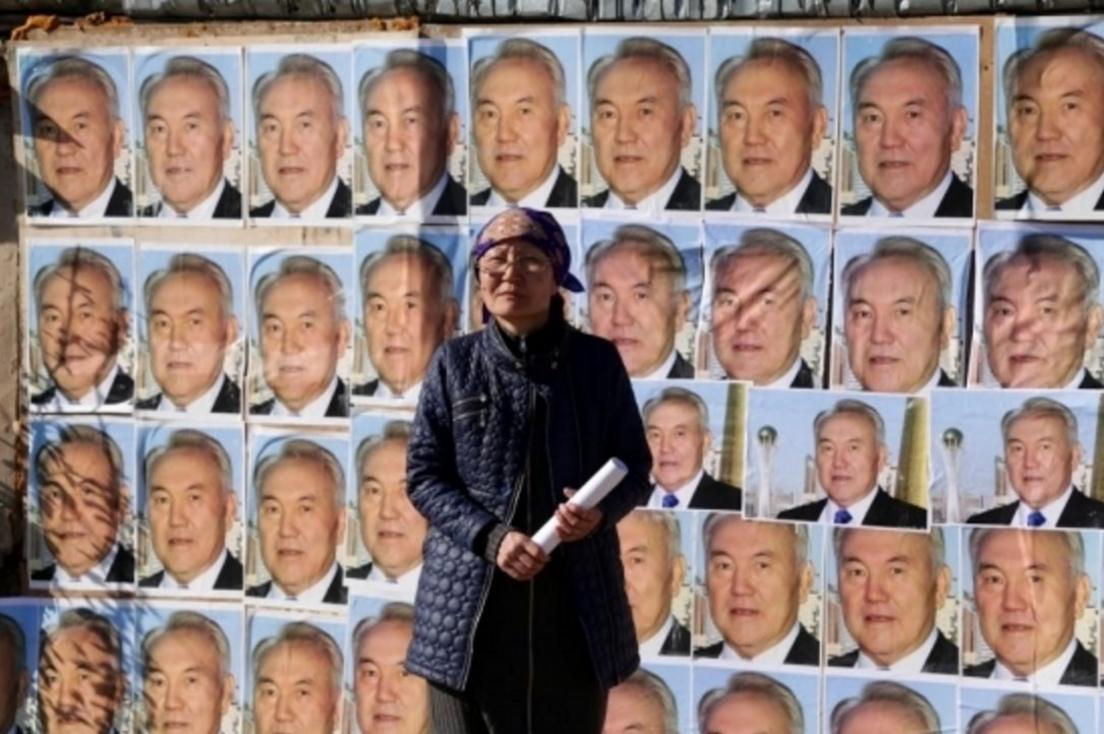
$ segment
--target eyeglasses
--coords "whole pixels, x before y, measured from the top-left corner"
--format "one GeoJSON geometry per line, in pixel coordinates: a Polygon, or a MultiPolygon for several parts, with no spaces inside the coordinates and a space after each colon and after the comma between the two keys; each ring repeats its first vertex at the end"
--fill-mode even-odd
{"type": "Polygon", "coordinates": [[[525,255],[508,258],[504,252],[500,254],[489,254],[480,259],[477,266],[480,271],[495,276],[502,276],[511,265],[526,275],[535,275],[545,272],[552,265],[547,258],[529,255],[525,255]]]}

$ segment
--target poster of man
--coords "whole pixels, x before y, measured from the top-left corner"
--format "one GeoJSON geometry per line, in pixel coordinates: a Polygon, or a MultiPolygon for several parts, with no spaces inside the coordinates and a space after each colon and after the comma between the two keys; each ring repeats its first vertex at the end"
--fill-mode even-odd
{"type": "Polygon", "coordinates": [[[710,35],[710,77],[714,82],[708,117],[708,182],[705,189],[707,211],[720,211],[779,218],[828,216],[832,213],[837,117],[839,35],[835,31],[804,29],[769,35],[747,29],[712,29],[710,35]]]}
{"type": "Polygon", "coordinates": [[[828,676],[825,692],[825,733],[830,734],[865,734],[869,732],[894,732],[898,734],[928,734],[932,732],[961,731],[956,725],[958,714],[955,683],[913,679],[849,677],[828,676]]]}
{"type": "Polygon", "coordinates": [[[1098,697],[1049,690],[1039,693],[1028,691],[1011,692],[991,687],[983,688],[965,685],[960,688],[961,729],[967,734],[1026,734],[1044,731],[1060,734],[1082,734],[1098,730],[1098,714],[1094,705],[1098,697]]]}
{"type": "Polygon", "coordinates": [[[601,734],[632,734],[636,732],[656,732],[662,734],[685,731],[691,717],[692,703],[690,699],[690,668],[650,662],[638,669],[622,682],[610,689],[601,734]]]}
{"type": "Polygon", "coordinates": [[[497,207],[515,205],[539,208],[575,208],[579,205],[577,176],[579,129],[578,108],[581,37],[575,30],[557,34],[547,33],[514,36],[476,35],[469,39],[471,74],[472,145],[475,151],[471,173],[471,205],[497,207]]]}
{"type": "Polygon", "coordinates": [[[700,732],[715,732],[719,734],[743,734],[747,732],[765,732],[783,734],[818,734],[819,703],[821,697],[819,677],[797,672],[793,669],[768,672],[748,671],[733,672],[729,669],[700,667],[694,670],[694,686],[697,703],[695,720],[700,732]]]}
{"type": "Polygon", "coordinates": [[[907,30],[849,27],[843,35],[843,69],[848,85],[841,108],[841,159],[840,216],[920,219],[973,218],[975,210],[974,182],[977,168],[975,144],[978,103],[979,29],[966,25],[940,28],[911,26],[907,30]]]}
{"type": "Polygon", "coordinates": [[[127,49],[104,47],[89,51],[47,51],[22,47],[17,55],[21,97],[21,121],[26,213],[31,219],[44,224],[69,224],[110,221],[134,216],[133,173],[133,132],[126,123],[131,119],[130,56],[127,49]]]}
{"type": "Polygon", "coordinates": [[[136,200],[138,217],[158,220],[156,224],[197,223],[240,225],[242,217],[242,128],[242,56],[239,48],[135,48],[134,71],[138,102],[133,127],[137,139],[138,165],[136,200]]]}
{"type": "Polygon", "coordinates": [[[37,601],[29,600],[6,599],[3,610],[0,614],[0,668],[0,727],[11,734],[26,734],[31,731],[31,696],[34,672],[36,667],[41,607],[37,601]]]}

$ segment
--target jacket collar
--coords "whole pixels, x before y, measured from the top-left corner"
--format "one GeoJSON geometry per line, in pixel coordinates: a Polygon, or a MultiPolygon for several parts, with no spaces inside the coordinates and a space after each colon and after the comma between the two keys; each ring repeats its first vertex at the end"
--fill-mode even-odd
{"type": "Polygon", "coordinates": [[[537,331],[520,338],[509,334],[492,318],[484,329],[483,340],[492,358],[499,366],[516,372],[533,375],[558,369],[566,354],[570,327],[563,315],[562,300],[557,296],[553,302],[549,321],[537,331]]]}

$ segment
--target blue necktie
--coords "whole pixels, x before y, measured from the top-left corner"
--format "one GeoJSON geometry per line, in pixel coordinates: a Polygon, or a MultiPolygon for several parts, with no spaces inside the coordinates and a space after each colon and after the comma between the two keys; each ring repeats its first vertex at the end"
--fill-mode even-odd
{"type": "Polygon", "coordinates": [[[844,525],[849,524],[852,519],[852,515],[846,509],[842,508],[835,512],[833,519],[834,524],[844,525]]]}
{"type": "Polygon", "coordinates": [[[668,493],[663,496],[662,500],[662,504],[663,508],[668,509],[676,507],[679,503],[678,497],[672,493],[668,493]]]}
{"type": "Polygon", "coordinates": [[[1035,528],[1043,526],[1045,524],[1046,520],[1045,516],[1039,511],[1033,511],[1028,515],[1027,522],[1029,527],[1035,528]]]}

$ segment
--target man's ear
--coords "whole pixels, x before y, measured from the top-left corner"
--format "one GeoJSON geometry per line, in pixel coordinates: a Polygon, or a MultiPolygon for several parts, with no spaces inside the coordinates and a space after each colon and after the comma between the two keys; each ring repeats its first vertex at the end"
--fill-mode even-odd
{"type": "Polygon", "coordinates": [[[348,139],[349,131],[349,126],[348,121],[345,117],[341,117],[338,123],[336,133],[334,157],[335,161],[341,158],[345,150],[348,139]]]}
{"type": "Polygon", "coordinates": [[[817,303],[815,298],[809,297],[805,302],[802,309],[801,319],[802,319],[801,329],[802,341],[807,338],[815,324],[817,313],[817,303]]]}
{"type": "Polygon", "coordinates": [[[934,592],[935,598],[935,609],[938,610],[942,608],[950,592],[951,586],[951,572],[949,566],[943,565],[938,570],[936,575],[934,592]]]}
{"type": "Polygon", "coordinates": [[[957,316],[956,309],[952,306],[947,306],[944,310],[941,327],[940,341],[941,351],[948,348],[954,336],[957,316]]]}
{"type": "Polygon", "coordinates": [[[232,527],[237,518],[237,512],[238,508],[237,497],[235,493],[232,489],[226,489],[227,497],[225,511],[225,521],[227,528],[232,527]]]}
{"type": "Polygon", "coordinates": [[[1101,329],[1102,321],[1102,308],[1100,304],[1094,304],[1089,310],[1086,327],[1085,342],[1084,346],[1085,350],[1091,350],[1094,346],[1101,329]]]}
{"type": "Polygon", "coordinates": [[[460,312],[460,307],[457,299],[450,299],[445,306],[443,317],[444,335],[445,339],[449,339],[456,334],[459,326],[460,312]]]}
{"type": "Polygon", "coordinates": [[[878,473],[880,474],[886,467],[888,460],[888,450],[884,444],[878,447],[878,473]]]}
{"type": "Polygon", "coordinates": [[[800,572],[799,585],[799,606],[805,603],[812,588],[814,580],[814,575],[811,563],[806,563],[802,568],[800,572]]]}
{"type": "Polygon", "coordinates": [[[685,579],[686,569],[686,561],[684,556],[680,553],[675,559],[672,567],[671,580],[671,585],[669,590],[672,600],[679,592],[685,579]]]}
{"type": "Polygon", "coordinates": [[[557,116],[557,125],[556,129],[557,137],[557,148],[563,145],[570,130],[572,115],[571,109],[568,105],[564,104],[559,109],[557,116]]]}
{"type": "Polygon", "coordinates": [[[235,139],[235,130],[233,121],[228,120],[223,124],[221,149],[222,155],[222,159],[224,162],[229,159],[232,153],[235,139]]]}
{"type": "Polygon", "coordinates": [[[950,152],[952,155],[960,148],[962,143],[965,138],[968,126],[968,116],[965,107],[960,106],[953,113],[951,124],[951,148],[950,152]]]}
{"type": "Polygon", "coordinates": [[[220,704],[220,710],[224,717],[229,710],[234,701],[236,690],[236,682],[233,675],[229,674],[223,678],[223,689],[220,704]]]}
{"type": "Polygon", "coordinates": [[[1076,581],[1075,589],[1074,608],[1074,614],[1073,618],[1077,620],[1081,619],[1092,595],[1092,584],[1087,574],[1082,574],[1076,581]]]}
{"type": "Polygon", "coordinates": [[[684,290],[677,295],[676,312],[674,328],[675,336],[681,331],[689,319],[689,315],[691,306],[690,294],[688,290],[684,290]]]}
{"type": "Polygon", "coordinates": [[[126,138],[126,130],[125,123],[121,120],[115,120],[112,127],[112,143],[113,159],[119,158],[123,150],[126,138]]]}
{"type": "Polygon", "coordinates": [[[697,126],[697,111],[695,105],[687,104],[682,111],[680,129],[680,135],[681,147],[684,148],[688,145],[693,136],[697,126]]]}
{"type": "Polygon", "coordinates": [[[237,340],[239,336],[239,324],[236,316],[232,315],[225,321],[225,332],[222,346],[224,350],[230,348],[237,340]]]}
{"type": "Polygon", "coordinates": [[[447,129],[447,147],[445,151],[445,167],[447,170],[447,161],[455,147],[460,135],[460,120],[458,114],[453,113],[448,120],[447,129]]]}
{"type": "Polygon", "coordinates": [[[351,325],[349,319],[343,318],[340,323],[338,330],[338,359],[345,353],[348,347],[351,334],[351,325]]]}
{"type": "Polygon", "coordinates": [[[818,105],[813,114],[813,119],[810,144],[811,150],[815,153],[828,128],[828,111],[824,105],[818,105]]]}

